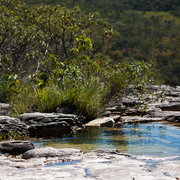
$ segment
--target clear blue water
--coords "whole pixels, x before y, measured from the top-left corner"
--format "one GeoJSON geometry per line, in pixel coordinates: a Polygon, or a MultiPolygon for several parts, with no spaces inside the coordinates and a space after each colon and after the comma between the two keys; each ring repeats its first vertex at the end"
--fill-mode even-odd
{"type": "Polygon", "coordinates": [[[111,128],[97,127],[87,127],[79,132],[75,135],[73,137],[55,138],[36,139],[33,142],[36,147],[44,147],[48,146],[58,148],[73,148],[80,149],[85,152],[89,152],[90,150],[99,149],[118,149],[120,152],[125,153],[137,155],[146,155],[162,157],[165,156],[179,156],[180,152],[180,127],[172,124],[168,124],[161,122],[153,122],[155,123],[141,124],[125,124],[118,127],[111,128]]]}

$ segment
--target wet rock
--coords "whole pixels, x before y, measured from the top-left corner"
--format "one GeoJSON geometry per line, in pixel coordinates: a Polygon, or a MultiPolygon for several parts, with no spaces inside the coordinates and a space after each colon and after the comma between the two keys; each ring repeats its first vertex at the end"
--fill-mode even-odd
{"type": "MultiPolygon", "coordinates": [[[[47,158],[49,161],[54,160],[55,157],[38,157],[27,159],[20,159],[16,161],[9,162],[9,161],[6,157],[6,165],[1,166],[1,156],[0,159],[0,170],[1,178],[6,180],[15,179],[39,179],[43,180],[47,179],[56,180],[54,179],[77,180],[93,180],[97,179],[110,180],[115,180],[119,179],[124,180],[170,180],[179,179],[179,160],[166,159],[141,156],[135,156],[121,153],[115,149],[113,150],[95,150],[80,156],[80,161],[76,161],[69,163],[60,163],[53,165],[45,166],[47,163],[47,158]],[[30,165],[35,165],[34,161],[35,162],[40,165],[39,167],[35,166],[30,168],[20,169],[14,167],[22,167],[23,163],[30,167],[30,165]],[[155,169],[148,170],[147,164],[148,165],[152,167],[156,161],[155,169]],[[146,162],[151,162],[151,165],[146,162]]],[[[55,159],[59,160],[60,156],[55,159]]],[[[3,159],[5,160],[5,156],[3,159]]]]}
{"type": "Polygon", "coordinates": [[[116,122],[114,123],[122,123],[121,118],[121,116],[119,115],[115,115],[117,116],[112,116],[114,121],[116,122]]]}
{"type": "Polygon", "coordinates": [[[29,141],[25,141],[18,140],[14,141],[6,141],[0,142],[0,151],[3,153],[7,153],[13,155],[19,155],[24,153],[29,150],[34,149],[34,145],[29,141]]]}
{"type": "Polygon", "coordinates": [[[161,180],[159,179],[167,180],[171,180],[174,178],[166,177],[164,174],[160,173],[153,174],[153,173],[146,170],[146,162],[145,162],[141,160],[137,160],[135,156],[127,156],[127,154],[123,154],[119,153],[115,150],[112,152],[108,152],[101,150],[97,150],[99,151],[92,151],[89,153],[85,154],[83,159],[79,167],[83,167],[87,169],[91,174],[94,179],[96,178],[98,179],[109,180],[107,179],[115,180],[119,179],[124,180],[128,179],[131,180],[137,180],[135,179],[142,180],[161,180]]]}
{"type": "Polygon", "coordinates": [[[90,151],[90,154],[93,153],[97,155],[102,154],[100,155],[105,154],[119,154],[120,153],[118,149],[109,149],[111,150],[107,149],[108,150],[96,149],[98,150],[94,150],[90,151]]]}
{"type": "Polygon", "coordinates": [[[172,161],[167,161],[161,162],[157,164],[157,168],[152,172],[155,173],[160,173],[165,175],[166,176],[171,177],[177,180],[179,180],[180,178],[180,170],[179,172],[180,165],[180,161],[178,160],[170,160],[172,161]]]}
{"type": "Polygon", "coordinates": [[[34,149],[30,150],[24,153],[22,157],[23,159],[27,159],[39,157],[63,157],[67,158],[69,155],[69,157],[72,156],[76,156],[80,157],[82,155],[82,151],[78,149],[74,149],[68,148],[58,149],[47,147],[48,148],[44,148],[34,149]]]}

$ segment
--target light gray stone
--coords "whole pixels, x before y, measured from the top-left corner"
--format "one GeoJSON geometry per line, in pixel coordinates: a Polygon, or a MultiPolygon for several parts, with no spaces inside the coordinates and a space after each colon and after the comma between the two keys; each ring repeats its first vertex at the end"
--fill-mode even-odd
{"type": "MultiPolygon", "coordinates": [[[[4,164],[3,167],[0,163],[0,179],[12,180],[16,179],[25,180],[32,179],[34,180],[39,179],[43,180],[48,179],[53,180],[57,179],[72,180],[93,180],[97,179],[102,180],[118,180],[116,179],[125,180],[174,180],[180,178],[179,167],[179,159],[175,159],[174,157],[169,158],[155,158],[147,156],[135,156],[121,153],[115,149],[113,150],[95,150],[85,154],[81,157],[80,161],[75,161],[71,163],[59,164],[51,166],[45,166],[47,163],[47,159],[49,159],[49,162],[55,158],[49,157],[41,157],[31,158],[27,160],[19,160],[4,164]],[[34,166],[30,168],[20,169],[14,168],[17,167],[21,168],[23,163],[26,163],[27,167],[34,166]],[[155,168],[151,170],[148,170],[147,165],[151,166],[156,162],[155,168]],[[151,160],[152,164],[146,164],[150,162],[151,160]],[[37,163],[36,165],[33,162],[37,163]],[[39,165],[38,167],[35,166],[39,165]]],[[[59,160],[57,156],[55,160],[59,160]]],[[[0,160],[1,163],[1,157],[0,160]]]]}
{"type": "Polygon", "coordinates": [[[145,117],[156,118],[164,118],[162,119],[166,120],[170,117],[176,116],[180,116],[180,111],[151,111],[153,112],[149,112],[149,114],[145,117]]]}
{"type": "Polygon", "coordinates": [[[82,152],[81,150],[68,148],[58,149],[47,147],[45,148],[33,149],[28,151],[23,154],[22,158],[25,159],[33,158],[38,157],[65,157],[75,155],[81,156],[82,152]]]}
{"type": "Polygon", "coordinates": [[[6,103],[0,103],[0,115],[5,116],[11,115],[10,114],[11,110],[10,109],[10,105],[6,103]]]}
{"type": "Polygon", "coordinates": [[[125,116],[121,117],[122,122],[127,123],[131,123],[144,122],[142,123],[148,122],[161,121],[165,120],[164,119],[160,117],[150,118],[152,117],[147,117],[133,116],[125,116]]]}
{"type": "Polygon", "coordinates": [[[113,118],[114,117],[102,117],[104,118],[99,118],[91,121],[88,123],[84,125],[87,126],[99,126],[106,127],[110,127],[114,126],[115,122],[113,118]]]}

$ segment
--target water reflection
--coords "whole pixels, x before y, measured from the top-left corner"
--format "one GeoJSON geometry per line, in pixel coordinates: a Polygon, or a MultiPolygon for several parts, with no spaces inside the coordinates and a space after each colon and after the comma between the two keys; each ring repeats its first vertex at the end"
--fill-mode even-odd
{"type": "Polygon", "coordinates": [[[144,124],[125,124],[121,126],[112,128],[96,127],[88,127],[78,132],[75,136],[71,137],[63,138],[54,138],[37,140],[33,142],[36,147],[40,147],[49,146],[57,148],[76,148],[81,149],[85,152],[96,149],[114,149],[114,148],[118,149],[122,152],[139,155],[142,154],[147,155],[166,156],[179,155],[180,151],[180,145],[179,141],[180,133],[180,128],[176,126],[169,124],[157,122],[152,123],[144,124]]]}

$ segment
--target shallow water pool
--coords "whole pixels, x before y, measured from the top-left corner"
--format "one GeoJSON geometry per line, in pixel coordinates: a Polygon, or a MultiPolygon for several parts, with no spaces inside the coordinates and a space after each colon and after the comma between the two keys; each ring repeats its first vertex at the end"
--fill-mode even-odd
{"type": "Polygon", "coordinates": [[[55,138],[51,138],[35,139],[32,141],[36,147],[44,147],[48,146],[56,148],[73,148],[80,149],[84,152],[88,152],[95,149],[118,149],[120,152],[125,153],[137,155],[146,155],[162,157],[165,156],[180,156],[180,126],[177,126],[163,122],[152,122],[154,123],[143,124],[145,123],[131,124],[124,124],[120,126],[112,128],[96,127],[87,127],[81,131],[77,132],[77,134],[72,137],[55,138]]]}

